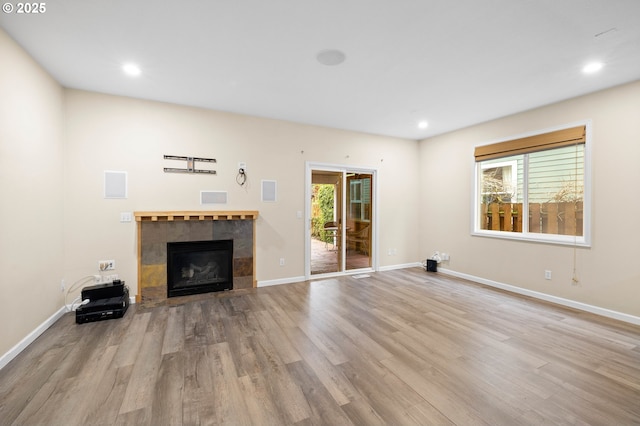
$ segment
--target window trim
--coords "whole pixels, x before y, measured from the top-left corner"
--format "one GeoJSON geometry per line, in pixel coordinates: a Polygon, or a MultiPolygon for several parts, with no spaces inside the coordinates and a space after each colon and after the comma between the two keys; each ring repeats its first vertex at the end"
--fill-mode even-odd
{"type": "MultiPolygon", "coordinates": [[[[591,120],[584,120],[551,128],[510,137],[474,146],[474,158],[472,159],[474,167],[472,192],[471,213],[471,235],[473,236],[542,243],[587,247],[591,247],[591,228],[592,206],[591,200],[592,186],[592,171],[591,160],[592,138],[592,125],[591,120]],[[574,128],[579,126],[584,126],[584,157],[583,230],[583,236],[575,236],[551,234],[533,233],[524,230],[518,233],[480,229],[480,215],[479,202],[481,195],[480,178],[482,171],[481,163],[484,159],[476,160],[478,152],[486,151],[489,146],[499,144],[506,144],[511,141],[524,140],[534,140],[538,136],[555,132],[560,132],[566,129],[574,128]]],[[[525,182],[528,181],[527,165],[525,162],[525,182]]],[[[525,197],[528,197],[526,183],[523,188],[525,197]]],[[[504,157],[520,153],[504,153],[504,157]]],[[[528,151],[532,152],[545,149],[545,148],[528,151]]],[[[575,139],[572,143],[576,143],[575,139]]]]}

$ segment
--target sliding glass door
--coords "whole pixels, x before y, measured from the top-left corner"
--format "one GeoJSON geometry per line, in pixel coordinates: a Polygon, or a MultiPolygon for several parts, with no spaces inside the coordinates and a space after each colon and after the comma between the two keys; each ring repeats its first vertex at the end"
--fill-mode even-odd
{"type": "Polygon", "coordinates": [[[309,222],[306,275],[338,274],[360,270],[369,270],[373,267],[374,251],[373,239],[374,235],[374,171],[362,171],[319,166],[308,166],[308,193],[309,197],[307,210],[309,222]]]}
{"type": "Polygon", "coordinates": [[[371,256],[372,238],[372,175],[365,173],[347,173],[346,178],[346,205],[344,242],[346,259],[346,270],[369,268],[372,266],[371,256]]]}
{"type": "Polygon", "coordinates": [[[312,174],[311,203],[311,274],[337,273],[342,270],[342,225],[343,221],[341,205],[343,177],[341,172],[322,170],[314,170],[312,174]]]}

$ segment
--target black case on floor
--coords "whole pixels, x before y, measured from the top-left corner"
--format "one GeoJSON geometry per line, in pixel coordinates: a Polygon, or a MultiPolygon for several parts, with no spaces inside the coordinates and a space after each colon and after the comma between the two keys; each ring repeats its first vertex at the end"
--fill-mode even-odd
{"type": "Polygon", "coordinates": [[[431,272],[437,272],[437,261],[432,259],[427,259],[426,262],[426,271],[431,272]]]}
{"type": "Polygon", "coordinates": [[[81,296],[82,300],[88,299],[92,301],[99,299],[104,299],[116,297],[120,297],[124,295],[125,284],[124,281],[118,280],[108,283],[95,285],[83,288],[81,292],[81,296]]]}
{"type": "Polygon", "coordinates": [[[90,302],[77,308],[75,312],[76,314],[76,323],[80,324],[83,323],[123,317],[129,306],[129,292],[128,287],[124,285],[124,281],[117,280],[112,283],[104,284],[83,288],[81,295],[83,300],[89,299],[90,302]]]}

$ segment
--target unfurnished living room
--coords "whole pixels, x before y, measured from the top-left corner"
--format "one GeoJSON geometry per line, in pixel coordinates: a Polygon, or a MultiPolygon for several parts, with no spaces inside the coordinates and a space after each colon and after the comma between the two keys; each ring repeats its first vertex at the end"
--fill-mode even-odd
{"type": "Polygon", "coordinates": [[[188,0],[181,2],[70,0],[30,3],[7,0],[0,14],[0,325],[0,425],[538,425],[543,424],[640,425],[640,227],[635,225],[640,199],[635,197],[640,179],[640,2],[633,0],[489,0],[324,1],[188,0]]]}

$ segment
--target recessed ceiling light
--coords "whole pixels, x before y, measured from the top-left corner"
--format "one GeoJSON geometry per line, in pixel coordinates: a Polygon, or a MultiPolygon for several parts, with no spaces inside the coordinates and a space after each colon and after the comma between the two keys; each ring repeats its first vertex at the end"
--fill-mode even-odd
{"type": "Polygon", "coordinates": [[[588,74],[590,74],[595,73],[599,71],[603,68],[604,64],[600,62],[593,62],[588,64],[582,69],[583,73],[588,74]]]}
{"type": "Polygon", "coordinates": [[[424,120],[422,121],[420,121],[417,126],[421,129],[426,129],[428,126],[428,122],[424,120]]]}
{"type": "Polygon", "coordinates": [[[125,73],[130,76],[138,76],[141,74],[141,70],[137,65],[130,63],[126,63],[122,68],[125,73]]]}
{"type": "Polygon", "coordinates": [[[331,66],[338,65],[344,62],[347,56],[341,51],[334,49],[327,49],[321,51],[316,55],[316,59],[323,65],[331,66]]]}

